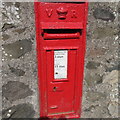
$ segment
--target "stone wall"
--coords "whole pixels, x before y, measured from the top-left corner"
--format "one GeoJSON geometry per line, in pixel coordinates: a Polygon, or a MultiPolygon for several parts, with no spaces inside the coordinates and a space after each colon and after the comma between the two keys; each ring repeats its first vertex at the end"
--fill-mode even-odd
{"type": "MultiPolygon", "coordinates": [[[[35,28],[34,7],[33,3],[27,3],[20,2],[22,3],[16,2],[17,3],[10,2],[2,3],[2,107],[3,111],[2,112],[3,118],[39,118],[38,96],[37,75],[36,43],[35,34],[35,28]]],[[[83,91],[82,114],[82,118],[118,118],[118,73],[120,69],[118,61],[118,43],[120,31],[119,28],[119,23],[120,3],[90,3],[89,6],[88,22],[87,31],[87,48],[85,62],[85,72],[83,91]]]]}

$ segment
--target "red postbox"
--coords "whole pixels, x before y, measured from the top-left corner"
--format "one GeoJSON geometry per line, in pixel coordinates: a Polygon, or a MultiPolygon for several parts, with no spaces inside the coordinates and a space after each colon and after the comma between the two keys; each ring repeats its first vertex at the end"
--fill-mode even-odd
{"type": "Polygon", "coordinates": [[[40,98],[40,116],[42,117],[57,118],[80,118],[81,108],[82,93],[83,77],[84,63],[86,31],[86,22],[88,7],[88,3],[84,1],[74,1],[74,2],[67,0],[67,2],[61,1],[56,1],[50,0],[52,1],[36,2],[35,3],[36,28],[37,49],[38,67],[39,86],[40,98]]]}

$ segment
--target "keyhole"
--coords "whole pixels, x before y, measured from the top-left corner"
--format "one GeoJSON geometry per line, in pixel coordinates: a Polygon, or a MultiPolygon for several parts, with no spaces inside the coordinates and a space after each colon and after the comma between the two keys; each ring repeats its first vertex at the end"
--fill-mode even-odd
{"type": "Polygon", "coordinates": [[[58,87],[54,87],[53,90],[55,92],[57,88],[58,87]]]}

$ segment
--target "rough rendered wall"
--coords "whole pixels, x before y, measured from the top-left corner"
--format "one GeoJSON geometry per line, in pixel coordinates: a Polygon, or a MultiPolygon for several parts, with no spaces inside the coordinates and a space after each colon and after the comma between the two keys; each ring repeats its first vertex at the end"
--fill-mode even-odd
{"type": "MultiPolygon", "coordinates": [[[[37,75],[36,45],[35,35],[35,31],[34,8],[33,3],[16,3],[10,2],[12,3],[3,3],[2,8],[2,43],[3,41],[2,50],[2,92],[3,98],[2,100],[3,118],[38,118],[39,116],[38,98],[37,75]]],[[[85,74],[83,95],[82,112],[82,118],[99,118],[118,117],[118,72],[120,68],[118,66],[118,41],[120,32],[119,29],[118,22],[120,10],[120,4],[116,3],[90,3],[89,6],[88,24],[87,35],[87,49],[85,63],[85,74]]]]}

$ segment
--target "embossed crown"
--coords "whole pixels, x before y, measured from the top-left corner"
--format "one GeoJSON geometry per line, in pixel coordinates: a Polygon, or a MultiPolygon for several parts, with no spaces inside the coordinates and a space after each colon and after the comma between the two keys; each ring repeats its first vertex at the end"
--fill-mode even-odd
{"type": "Polygon", "coordinates": [[[57,9],[57,12],[60,20],[61,19],[65,19],[68,12],[68,10],[66,8],[60,7],[57,9]]]}

